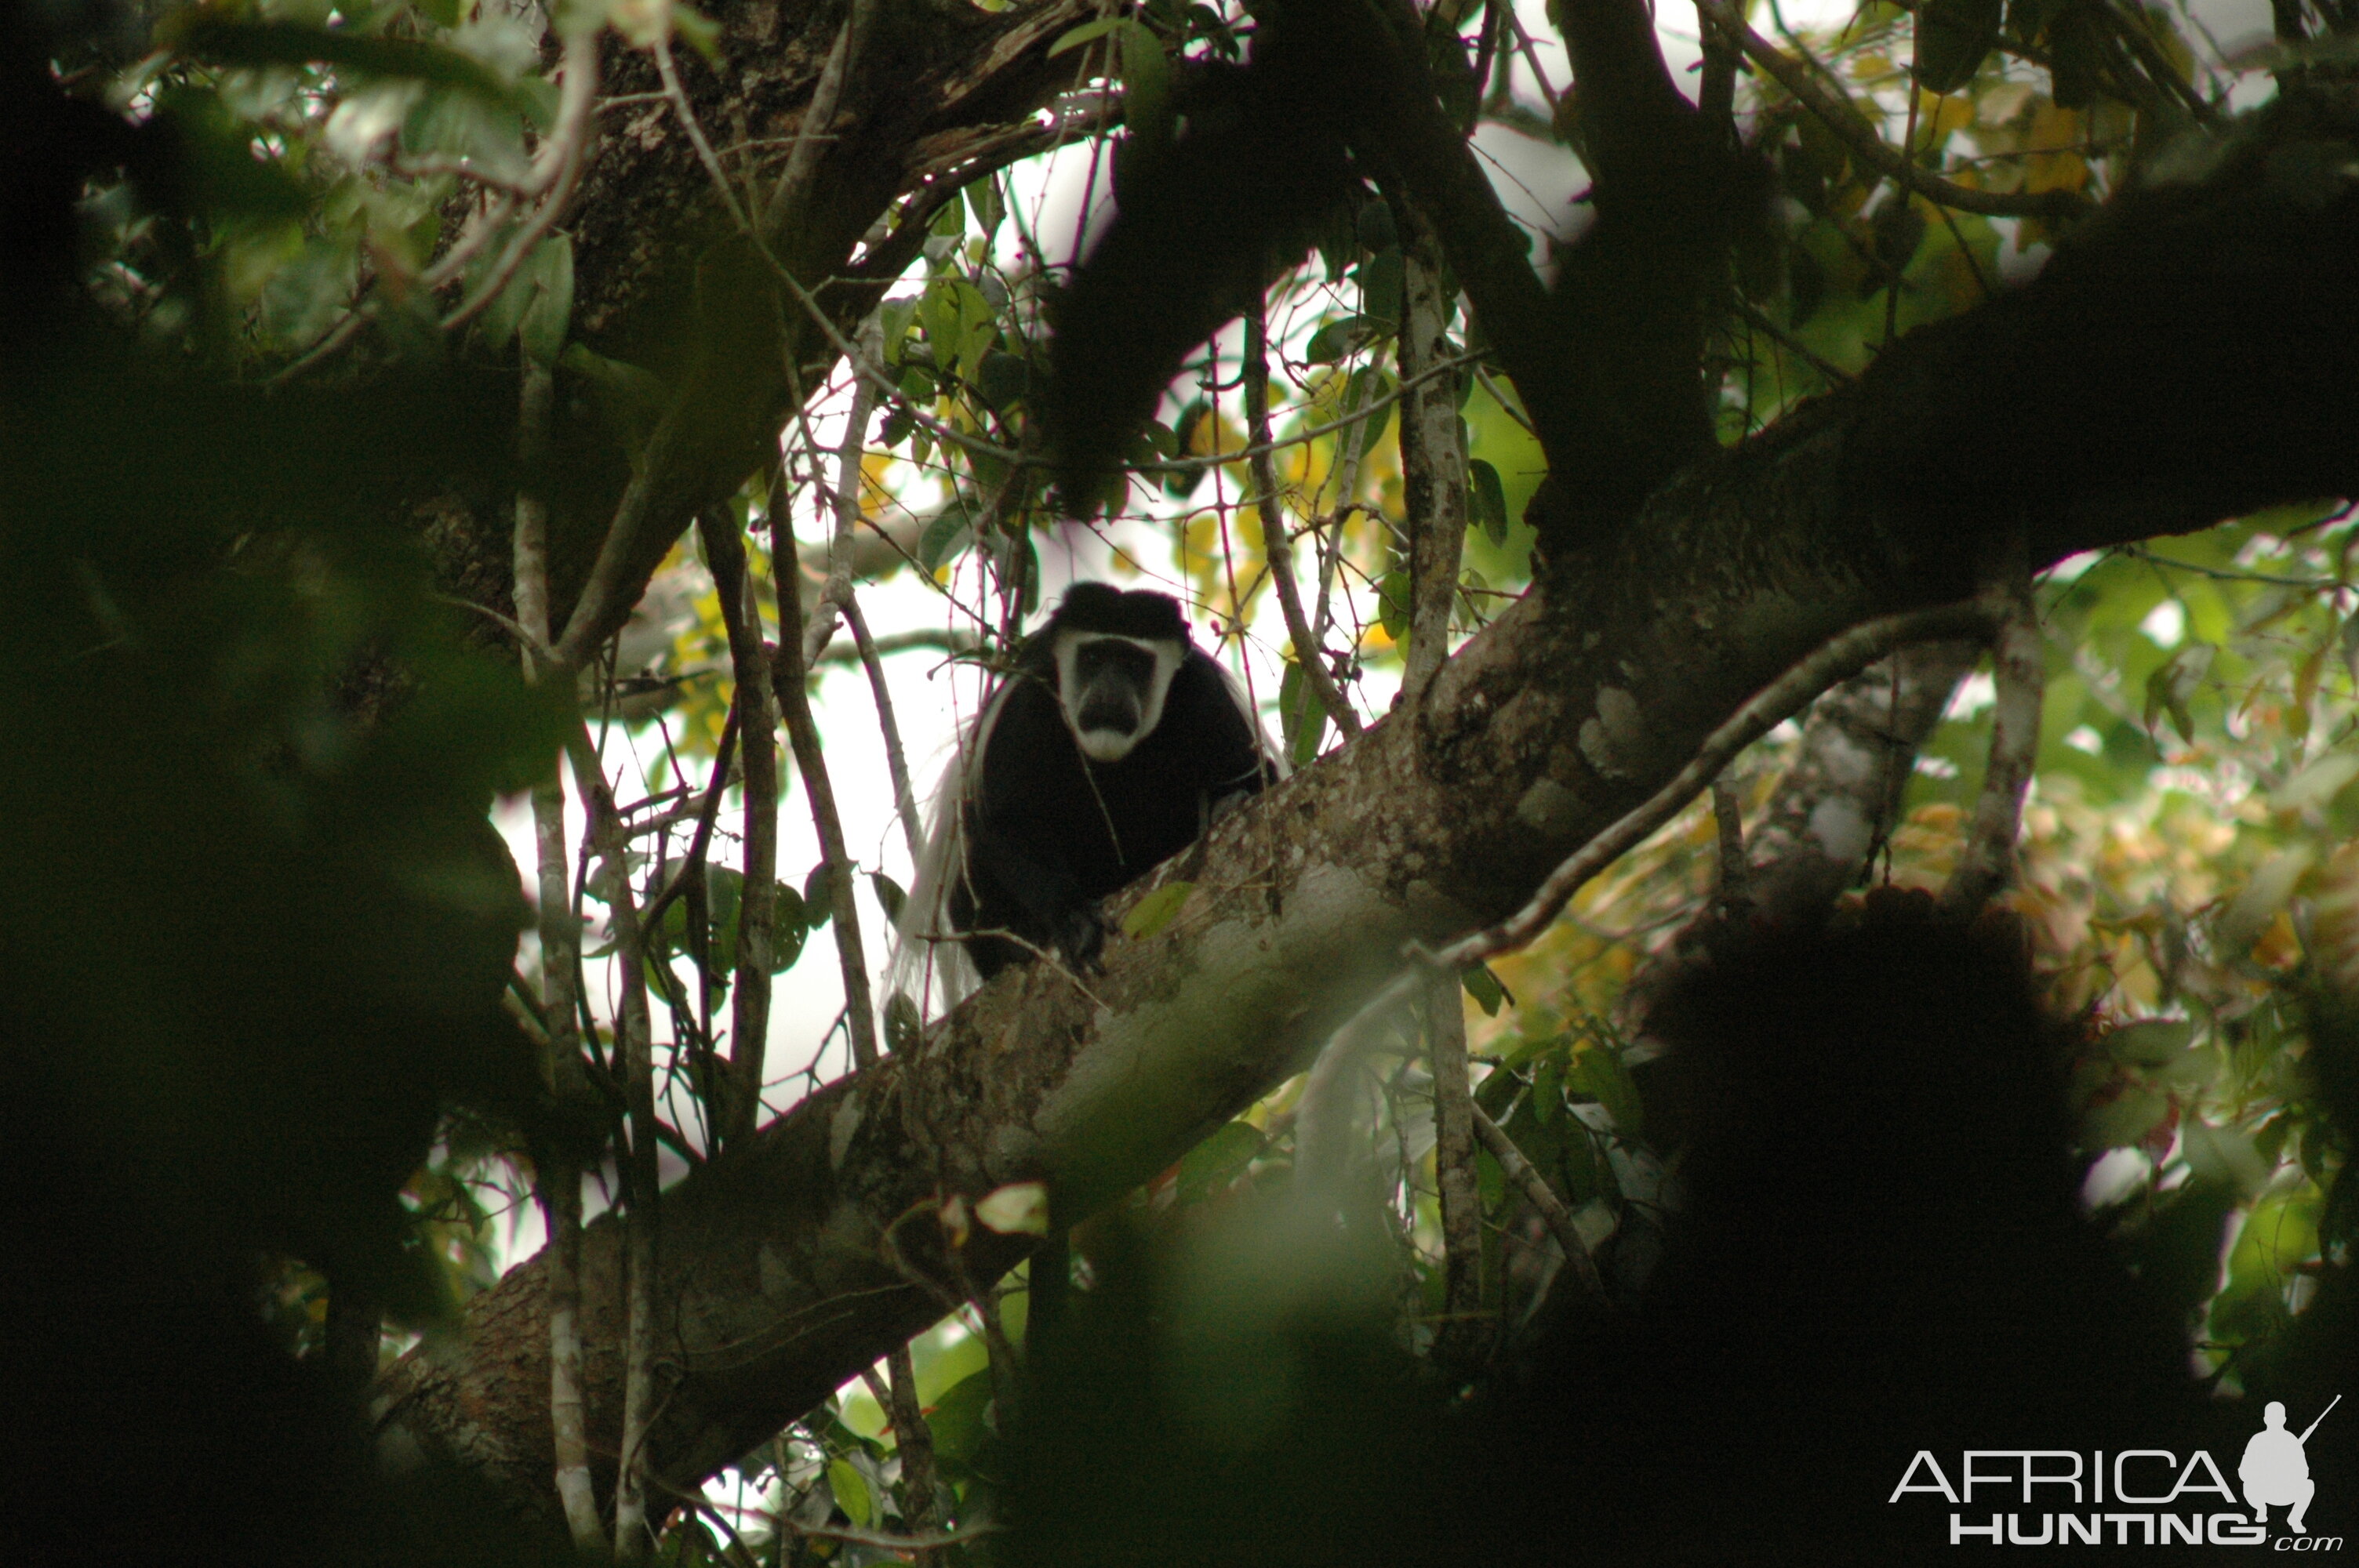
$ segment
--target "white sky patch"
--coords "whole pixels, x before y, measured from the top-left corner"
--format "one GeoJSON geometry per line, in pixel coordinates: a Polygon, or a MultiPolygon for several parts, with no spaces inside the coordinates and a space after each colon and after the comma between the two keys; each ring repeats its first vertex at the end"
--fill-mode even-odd
{"type": "Polygon", "coordinates": [[[2185,632],[2185,612],[2179,600],[2167,599],[2157,604],[2140,623],[2141,633],[2160,648],[2172,649],[2179,645],[2185,632]]]}
{"type": "Polygon", "coordinates": [[[1994,704],[1995,700],[1995,679],[1988,671],[1976,670],[1965,676],[1954,690],[1944,713],[1944,721],[1970,719],[1994,704]]]}

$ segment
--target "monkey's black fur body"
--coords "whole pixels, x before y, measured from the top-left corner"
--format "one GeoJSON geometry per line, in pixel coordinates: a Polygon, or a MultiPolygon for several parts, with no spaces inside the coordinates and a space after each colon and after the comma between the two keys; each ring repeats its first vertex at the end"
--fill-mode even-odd
{"type": "Polygon", "coordinates": [[[1275,781],[1277,767],[1217,663],[1193,644],[1176,600],[1084,582],[1071,589],[1052,618],[1024,644],[1014,671],[984,711],[957,805],[963,863],[946,866],[948,925],[965,934],[968,953],[984,979],[1052,946],[1078,966],[1093,964],[1103,938],[1097,903],[1196,840],[1218,811],[1275,781]],[[1115,753],[1102,760],[1086,755],[1078,731],[1086,726],[1099,752],[1115,753]],[[1012,932],[1020,941],[984,934],[1012,932]]]}

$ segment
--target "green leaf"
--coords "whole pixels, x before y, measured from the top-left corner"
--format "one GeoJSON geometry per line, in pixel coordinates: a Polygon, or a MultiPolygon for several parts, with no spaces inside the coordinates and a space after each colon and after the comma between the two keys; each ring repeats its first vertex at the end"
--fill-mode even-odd
{"type": "Polygon", "coordinates": [[[1124,931],[1134,941],[1143,941],[1163,929],[1175,918],[1192,892],[1195,884],[1186,881],[1174,881],[1159,887],[1139,901],[1124,918],[1124,931]]]}
{"type": "Polygon", "coordinates": [[[1408,570],[1404,567],[1387,573],[1379,583],[1379,622],[1387,635],[1397,643],[1405,638],[1408,628],[1410,609],[1410,587],[1408,570]]]}
{"type": "Polygon", "coordinates": [[[915,553],[919,565],[929,574],[936,570],[964,549],[973,538],[968,514],[962,502],[953,501],[931,520],[920,535],[915,553]]]}
{"type": "Polygon", "coordinates": [[[1288,754],[1289,764],[1298,770],[1318,757],[1328,717],[1299,662],[1288,658],[1283,667],[1279,700],[1282,727],[1290,739],[1288,754]]]}
{"type": "MultiPolygon", "coordinates": [[[[1390,373],[1381,371],[1364,369],[1353,373],[1352,385],[1347,388],[1347,406],[1362,409],[1379,399],[1389,398],[1398,384],[1390,373]]],[[[1388,400],[1369,415],[1361,427],[1359,451],[1363,459],[1374,451],[1387,432],[1397,404],[1388,400]]]]}
{"type": "Polygon", "coordinates": [[[660,418],[669,396],[661,379],[636,364],[599,355],[577,341],[567,344],[558,360],[559,366],[580,377],[593,389],[603,411],[623,437],[635,459],[660,418]]]}
{"type": "Polygon", "coordinates": [[[870,873],[872,887],[889,921],[897,924],[906,903],[906,893],[899,884],[885,873],[879,871],[870,873]]]}
{"type": "Polygon", "coordinates": [[[1997,45],[2006,0],[1928,0],[1918,13],[1914,74],[1925,90],[1941,94],[1955,92],[1971,82],[1984,60],[1997,45]]]}
{"type": "Polygon", "coordinates": [[[1059,36],[1047,49],[1045,58],[1052,59],[1064,52],[1104,36],[1122,24],[1123,18],[1117,16],[1107,16],[1078,26],[1059,36]]]}
{"type": "Polygon", "coordinates": [[[983,353],[975,380],[976,389],[987,404],[1001,410],[1026,398],[1031,391],[1030,367],[1023,358],[992,347],[983,353]]]}
{"type": "Polygon", "coordinates": [[[2082,1147],[2089,1152],[2137,1146],[2171,1109],[2168,1098],[2133,1086],[2090,1109],[2082,1117],[2079,1138],[2082,1147]]]}
{"type": "Polygon", "coordinates": [[[845,1459],[831,1458],[826,1466],[831,1493],[856,1529],[868,1529],[874,1519],[874,1501],[866,1481],[856,1468],[845,1459]]]}
{"type": "Polygon", "coordinates": [[[2148,1019],[2130,1023],[2105,1035],[2102,1043],[2110,1055],[2125,1065],[2146,1067],[2160,1066],[2175,1059],[2188,1049],[2193,1038],[2194,1023],[2186,1020],[2148,1019]]]}
{"type": "Polygon", "coordinates": [[[183,56],[224,65],[255,68],[324,64],[358,75],[410,79],[455,88],[521,112],[527,104],[511,82],[469,53],[430,41],[367,35],[352,29],[312,27],[291,21],[240,22],[223,20],[202,8],[190,7],[171,13],[157,28],[158,40],[183,56]]]}
{"type": "Polygon", "coordinates": [[[965,199],[976,226],[987,240],[995,232],[1006,216],[1005,202],[996,178],[984,178],[970,183],[965,189],[965,199]]]}
{"type": "Polygon", "coordinates": [[[1495,1017],[1507,999],[1505,987],[1485,964],[1477,963],[1462,971],[1462,979],[1466,993],[1474,999],[1486,1016],[1495,1017]]]}
{"type": "Polygon", "coordinates": [[[723,64],[719,49],[720,24],[686,5],[672,0],[671,18],[675,33],[709,64],[717,67],[723,64]]]}
{"type": "Polygon", "coordinates": [[[1176,1174],[1177,1195],[1181,1202],[1199,1200],[1215,1187],[1225,1187],[1267,1148],[1267,1137],[1258,1129],[1245,1121],[1231,1121],[1212,1133],[1180,1160],[1176,1174]]]}
{"type": "Polygon", "coordinates": [[[1401,315],[1404,282],[1404,259],[1397,247],[1376,253],[1353,270],[1362,290],[1362,314],[1386,334],[1397,330],[1401,315]]]}
{"type": "Polygon", "coordinates": [[[1168,146],[1173,134],[1169,63],[1162,41],[1149,27],[1134,17],[1125,17],[1117,24],[1125,95],[1124,119],[1134,134],[1151,146],[1168,146]]]}
{"type": "Polygon", "coordinates": [[[832,890],[829,884],[827,862],[821,861],[809,872],[799,896],[807,928],[815,931],[827,924],[833,913],[832,890]]]}
{"type": "Polygon", "coordinates": [[[2318,852],[2313,845],[2300,844],[2277,852],[2262,864],[2232,903],[2216,927],[2217,945],[2222,957],[2241,957],[2264,933],[2292,897],[2297,885],[2312,864],[2318,852]]]}
{"type": "Polygon", "coordinates": [[[1495,465],[1479,457],[1469,461],[1469,492],[1475,520],[1492,544],[1504,546],[1508,537],[1509,521],[1503,482],[1495,465]]]}
{"type": "Polygon", "coordinates": [[[549,235],[537,248],[530,268],[535,288],[518,328],[519,343],[524,352],[538,364],[553,366],[563,349],[570,323],[574,287],[574,258],[571,237],[561,232],[549,235]]]}
{"type": "Polygon", "coordinates": [[[1360,315],[1353,314],[1324,323],[1313,334],[1305,346],[1304,359],[1307,363],[1334,363],[1353,352],[1377,333],[1377,324],[1360,315]]]}
{"type": "Polygon", "coordinates": [[[929,1424],[937,1456],[955,1466],[972,1466],[985,1444],[995,1435],[989,1426],[988,1416],[995,1391],[991,1370],[986,1367],[962,1379],[936,1398],[929,1413],[929,1424]]]}
{"type": "Polygon", "coordinates": [[[1568,1088],[1594,1099],[1613,1117],[1616,1131],[1630,1137],[1644,1136],[1643,1109],[1638,1092],[1619,1051],[1599,1044],[1593,1044],[1576,1053],[1566,1078],[1568,1088]]]}

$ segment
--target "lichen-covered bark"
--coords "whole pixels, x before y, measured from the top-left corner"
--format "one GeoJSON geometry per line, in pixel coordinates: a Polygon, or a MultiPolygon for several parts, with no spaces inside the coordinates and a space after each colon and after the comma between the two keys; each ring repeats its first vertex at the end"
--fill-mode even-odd
{"type": "MultiPolygon", "coordinates": [[[[980,1230],[955,1249],[935,1218],[940,1199],[1036,1177],[1052,1184],[1060,1217],[1081,1218],[1156,1172],[1288,1074],[1398,964],[1405,939],[1438,937],[1512,910],[1561,858],[1654,790],[1751,693],[1827,636],[1864,618],[1961,595],[2019,526],[2038,568],[2073,551],[2195,526],[2272,503],[2359,491],[2359,400],[2333,395],[2359,362],[2359,191],[2348,177],[2287,195],[2261,147],[2230,163],[2210,186],[2155,194],[2014,297],[1898,344],[1866,378],[1675,481],[1614,541],[1556,569],[1440,670],[1426,698],[1223,821],[1201,848],[1158,874],[1195,884],[1176,919],[1144,941],[1115,940],[1086,988],[1048,965],[1006,975],[933,1029],[923,1047],[830,1087],[666,1195],[660,1353],[668,1392],[650,1445],[658,1472],[684,1487],[748,1448],[1018,1258],[1023,1243],[980,1230]]],[[[381,1386],[388,1452],[440,1452],[534,1508],[551,1506],[546,1340],[536,1262],[478,1300],[460,1332],[419,1348],[381,1386]]],[[[595,1225],[585,1246],[583,1325],[593,1447],[612,1453],[620,1400],[614,1235],[595,1225]]]]}

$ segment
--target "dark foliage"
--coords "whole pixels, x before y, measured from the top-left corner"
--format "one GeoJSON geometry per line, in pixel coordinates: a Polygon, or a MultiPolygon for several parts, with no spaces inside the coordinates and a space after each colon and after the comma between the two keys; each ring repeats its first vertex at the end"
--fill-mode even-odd
{"type": "Polygon", "coordinates": [[[170,140],[68,96],[45,63],[62,49],[9,9],[0,99],[17,135],[5,169],[0,384],[0,797],[10,803],[10,852],[0,860],[0,957],[13,979],[0,1005],[0,1145],[7,1168],[0,1380],[10,1407],[0,1471],[0,1535],[16,1561],[122,1561],[171,1543],[179,1554],[257,1562],[328,1560],[402,1539],[373,1483],[354,1396],[266,1325],[260,1289],[284,1258],[323,1271],[338,1288],[421,1322],[442,1309],[441,1271],[420,1254],[399,1195],[449,1108],[467,1104],[518,1128],[535,1119],[532,1064],[498,1007],[525,910],[514,866],[485,819],[494,789],[519,787],[554,750],[556,715],[502,668],[465,653],[456,612],[434,600],[423,557],[391,524],[422,476],[482,481],[506,466],[482,433],[501,427],[466,387],[437,379],[284,399],[229,384],[183,359],[157,363],[97,312],[76,307],[82,194],[132,177],[137,198],[168,219],[179,197],[170,140]]]}
{"type": "MultiPolygon", "coordinates": [[[[1079,1297],[1031,1400],[1047,1416],[1017,1451],[1016,1562],[1182,1563],[1907,1562],[1946,1549],[1947,1508],[1886,1504],[1915,1453],[1930,1449],[1953,1471],[1962,1448],[2209,1448],[2232,1471],[2258,1405],[2208,1406],[2189,1374],[2183,1324],[2081,1214],[2061,1076],[2073,1033],[2049,1016],[2010,931],[1954,932],[1909,898],[1878,898],[1865,917],[1832,932],[1761,934],[1732,943],[1663,1004],[1688,1083],[1686,1199],[1652,1279],[1611,1314],[1566,1306],[1526,1365],[1445,1415],[1386,1345],[1383,1314],[1308,1304],[1300,1276],[1345,1276],[1352,1227],[1256,1218],[1223,1227],[1220,1249],[1246,1260],[1207,1280],[1201,1240],[1169,1243],[1157,1264],[1119,1245],[1094,1260],[1104,1287],[1079,1297]]],[[[2283,1370],[2284,1386],[2315,1410],[2347,1349],[2318,1342],[2283,1370]]],[[[2312,1444],[2314,1475],[2338,1463],[2331,1422],[2312,1444]]]]}

